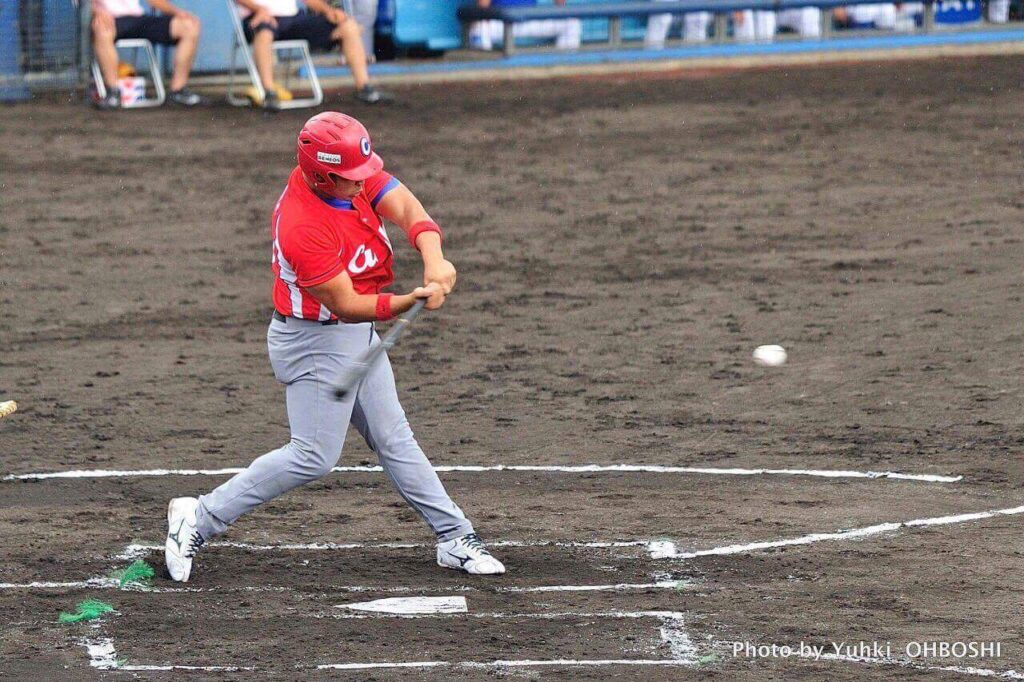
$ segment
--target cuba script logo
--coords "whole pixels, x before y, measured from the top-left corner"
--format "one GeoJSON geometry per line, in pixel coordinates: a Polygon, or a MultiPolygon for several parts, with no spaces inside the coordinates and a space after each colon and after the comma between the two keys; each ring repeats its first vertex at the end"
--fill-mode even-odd
{"type": "Polygon", "coordinates": [[[341,165],[341,156],[338,154],[333,154],[325,152],[319,151],[317,154],[317,160],[324,163],[336,165],[341,165]]]}
{"type": "Polygon", "coordinates": [[[360,139],[360,148],[362,153],[364,157],[369,157],[371,152],[371,144],[368,138],[364,137],[360,139]]]}
{"type": "Polygon", "coordinates": [[[348,266],[348,270],[353,274],[360,274],[377,265],[379,261],[375,253],[364,245],[360,245],[356,251],[348,266]]]}
{"type": "Polygon", "coordinates": [[[383,224],[381,224],[378,231],[389,250],[393,253],[393,247],[388,236],[383,224]]]}

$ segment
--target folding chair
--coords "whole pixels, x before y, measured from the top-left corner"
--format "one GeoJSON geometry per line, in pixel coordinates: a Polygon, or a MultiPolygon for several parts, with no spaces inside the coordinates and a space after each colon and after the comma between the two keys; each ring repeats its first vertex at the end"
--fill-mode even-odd
{"type": "MultiPolygon", "coordinates": [[[[123,108],[143,108],[161,106],[165,101],[165,92],[163,81],[157,61],[153,45],[148,39],[123,39],[115,41],[115,49],[134,49],[132,63],[137,65],[139,49],[144,50],[147,56],[149,73],[155,88],[155,97],[146,97],[140,98],[129,104],[125,104],[123,108]]],[[[104,99],[107,95],[107,89],[102,77],[98,63],[94,60],[91,67],[93,78],[99,97],[104,99]]]]}
{"type": "MultiPolygon", "coordinates": [[[[308,42],[304,40],[273,41],[271,48],[273,53],[281,55],[286,65],[283,87],[288,88],[293,74],[291,66],[293,54],[297,53],[302,62],[310,84],[312,95],[306,98],[298,98],[280,102],[279,108],[288,109],[320,106],[323,101],[323,92],[311,56],[308,42]]],[[[235,35],[232,49],[228,76],[227,99],[234,106],[248,106],[252,104],[248,98],[235,93],[236,60],[240,51],[252,86],[257,92],[262,102],[266,94],[246,40],[241,18],[238,13],[234,0],[226,0],[234,28],[235,35]]]]}

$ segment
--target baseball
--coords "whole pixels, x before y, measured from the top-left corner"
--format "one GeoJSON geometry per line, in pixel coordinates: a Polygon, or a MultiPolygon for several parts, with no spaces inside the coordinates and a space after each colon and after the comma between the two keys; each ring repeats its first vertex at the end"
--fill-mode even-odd
{"type": "Polygon", "coordinates": [[[787,352],[781,345],[763,345],[758,347],[754,350],[752,355],[753,359],[758,365],[772,367],[783,365],[787,359],[787,352]]]}

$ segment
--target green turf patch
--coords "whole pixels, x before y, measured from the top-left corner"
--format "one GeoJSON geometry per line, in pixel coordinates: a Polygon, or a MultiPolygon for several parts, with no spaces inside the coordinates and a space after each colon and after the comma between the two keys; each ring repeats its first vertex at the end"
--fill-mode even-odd
{"type": "Polygon", "coordinates": [[[97,619],[105,613],[113,611],[114,607],[104,602],[98,600],[90,599],[82,601],[78,604],[76,612],[72,613],[64,612],[60,613],[58,621],[64,624],[75,623],[97,619]]]}
{"type": "Polygon", "coordinates": [[[120,571],[115,572],[112,576],[119,581],[118,589],[123,589],[127,586],[133,586],[144,587],[149,586],[150,582],[155,576],[155,570],[148,563],[143,560],[136,560],[126,568],[120,571]]]}

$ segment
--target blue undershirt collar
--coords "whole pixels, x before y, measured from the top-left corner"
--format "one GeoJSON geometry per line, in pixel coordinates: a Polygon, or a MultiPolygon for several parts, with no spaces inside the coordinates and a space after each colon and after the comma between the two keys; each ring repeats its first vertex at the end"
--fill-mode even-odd
{"type": "Polygon", "coordinates": [[[352,201],[338,198],[328,198],[318,195],[317,195],[323,202],[335,208],[342,209],[355,210],[352,201]]]}

